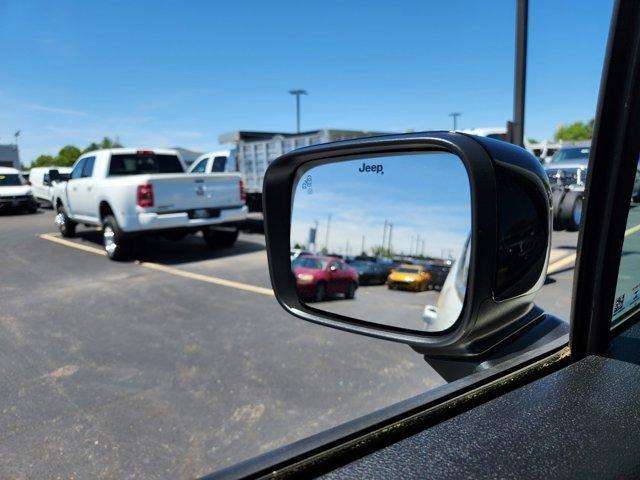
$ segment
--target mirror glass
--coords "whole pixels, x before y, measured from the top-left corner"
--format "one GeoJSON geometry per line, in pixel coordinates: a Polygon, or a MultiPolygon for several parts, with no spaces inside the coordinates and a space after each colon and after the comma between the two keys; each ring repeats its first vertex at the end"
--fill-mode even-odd
{"type": "Polygon", "coordinates": [[[422,152],[342,160],[330,163],[312,163],[300,173],[295,187],[290,238],[291,248],[291,264],[300,300],[314,308],[366,321],[425,332],[439,332],[452,326],[461,314],[466,289],[471,225],[471,200],[468,174],[461,159],[449,152],[422,152]]]}

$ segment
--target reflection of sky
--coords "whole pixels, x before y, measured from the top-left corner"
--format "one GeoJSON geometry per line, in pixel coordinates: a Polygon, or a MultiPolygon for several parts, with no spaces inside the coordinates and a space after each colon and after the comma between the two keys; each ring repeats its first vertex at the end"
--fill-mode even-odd
{"type": "Polygon", "coordinates": [[[403,253],[416,252],[416,237],[420,237],[425,243],[417,249],[431,256],[451,255],[457,257],[471,228],[470,188],[467,173],[460,159],[450,153],[435,153],[382,157],[365,160],[353,160],[323,165],[311,169],[302,178],[296,188],[292,219],[291,246],[297,243],[308,246],[309,229],[318,221],[316,244],[318,250],[325,246],[328,218],[331,214],[328,251],[352,255],[360,253],[363,236],[365,241],[365,251],[370,252],[371,247],[381,245],[385,220],[393,224],[391,243],[394,253],[403,253]],[[383,165],[384,174],[359,171],[363,165],[383,165]],[[307,177],[311,177],[311,194],[307,183],[307,177]]]}

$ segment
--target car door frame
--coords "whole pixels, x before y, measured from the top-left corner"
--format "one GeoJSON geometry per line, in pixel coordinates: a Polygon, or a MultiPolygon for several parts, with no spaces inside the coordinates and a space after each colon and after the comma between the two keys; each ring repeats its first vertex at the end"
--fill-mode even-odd
{"type": "Polygon", "coordinates": [[[613,337],[640,320],[640,310],[611,329],[612,309],[623,241],[634,176],[624,174],[635,171],[640,149],[640,93],[635,86],[640,85],[640,3],[616,0],[613,10],[598,100],[583,211],[582,225],[579,235],[572,298],[572,308],[569,338],[564,337],[495,366],[396,404],[214,473],[206,478],[217,479],[274,477],[280,474],[306,478],[325,473],[387,446],[578,361],[587,355],[604,353],[613,337]]]}
{"type": "Polygon", "coordinates": [[[81,171],[81,176],[78,183],[79,195],[80,215],[87,220],[93,222],[99,221],[99,217],[98,206],[94,199],[95,195],[92,193],[94,181],[93,179],[97,161],[97,155],[93,154],[94,155],[86,155],[83,159],[85,163],[81,171]],[[93,161],[90,175],[85,175],[85,170],[87,167],[87,163],[92,160],[93,161]]]}
{"type": "Polygon", "coordinates": [[[67,182],[65,190],[66,202],[66,209],[68,217],[75,218],[81,215],[81,207],[79,202],[80,194],[77,193],[80,186],[79,182],[83,178],[81,177],[84,167],[85,157],[80,157],[74,165],[69,179],[67,182]],[[79,168],[80,176],[76,177],[73,177],[73,173],[77,168],[79,168]]]}

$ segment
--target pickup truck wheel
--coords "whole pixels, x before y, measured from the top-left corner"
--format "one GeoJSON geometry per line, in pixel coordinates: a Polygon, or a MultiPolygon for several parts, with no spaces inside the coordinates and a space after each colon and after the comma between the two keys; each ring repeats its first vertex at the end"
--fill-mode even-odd
{"type": "Polygon", "coordinates": [[[553,231],[562,231],[565,227],[561,220],[560,215],[561,205],[565,194],[564,190],[554,190],[552,194],[553,220],[553,231]]]}
{"type": "Polygon", "coordinates": [[[117,222],[113,216],[106,216],[103,222],[103,242],[105,251],[110,259],[116,261],[123,261],[128,259],[132,253],[132,244],[131,239],[124,238],[122,233],[117,224],[117,222]]]}
{"type": "Polygon", "coordinates": [[[580,223],[582,215],[583,197],[583,192],[571,191],[565,194],[560,205],[560,213],[559,211],[560,220],[567,231],[578,231],[580,227],[580,223]]]}
{"type": "Polygon", "coordinates": [[[55,218],[55,222],[62,236],[67,238],[75,236],[76,226],[77,224],[68,217],[62,205],[57,206],[57,213],[55,218]]]}
{"type": "Polygon", "coordinates": [[[210,227],[202,231],[204,239],[208,246],[213,248],[220,247],[231,247],[236,241],[239,234],[239,229],[236,227],[229,228],[219,227],[210,227]]]}

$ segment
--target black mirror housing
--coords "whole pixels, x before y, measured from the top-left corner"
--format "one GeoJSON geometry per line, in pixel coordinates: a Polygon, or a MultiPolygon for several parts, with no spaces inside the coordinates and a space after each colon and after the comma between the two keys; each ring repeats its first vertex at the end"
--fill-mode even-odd
{"type": "Polygon", "coordinates": [[[60,180],[60,174],[58,170],[56,169],[51,169],[48,174],[48,178],[49,182],[48,185],[52,185],[55,182],[59,182],[60,180]]]}
{"type": "Polygon", "coordinates": [[[428,132],[363,138],[302,148],[281,156],[270,165],[265,176],[263,195],[264,222],[271,281],[278,301],[290,313],[308,321],[348,331],[407,344],[419,352],[434,358],[474,358],[482,356],[540,319],[544,313],[533,304],[534,296],[543,284],[549,256],[551,228],[551,197],[548,179],[539,161],[524,149],[502,141],[454,132],[428,132]],[[299,173],[308,162],[333,162],[368,155],[418,153],[430,151],[451,152],[461,159],[468,173],[471,195],[471,241],[467,288],[460,317],[450,328],[440,332],[422,332],[360,320],[318,310],[299,301],[290,262],[290,236],[293,193],[299,173]]]}

